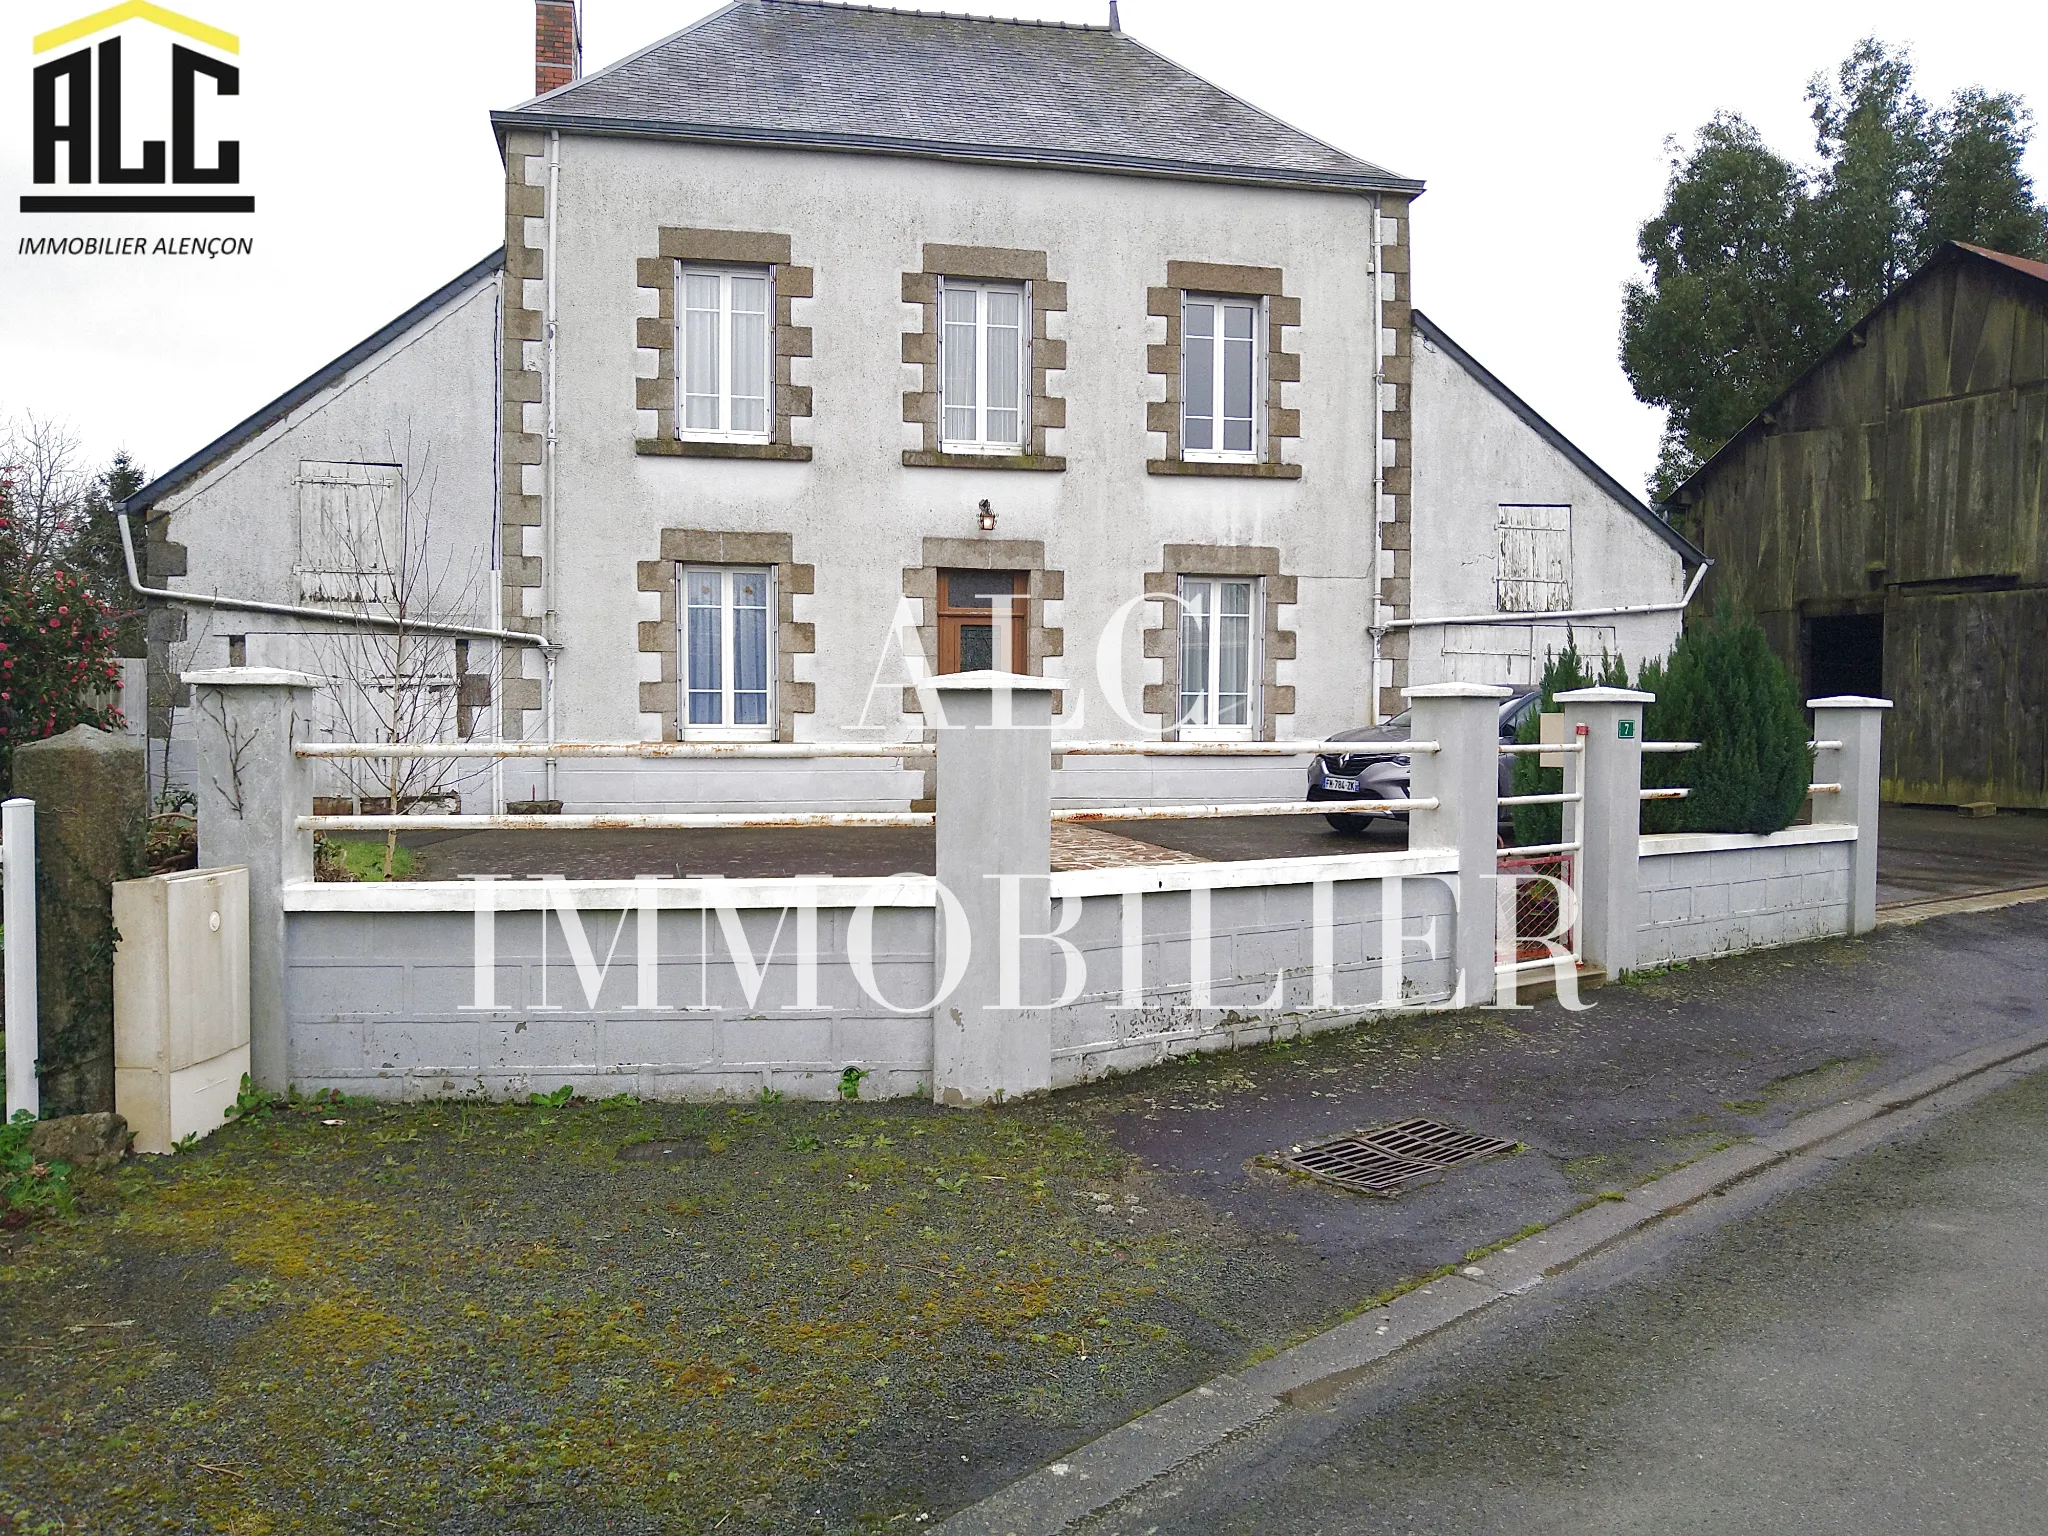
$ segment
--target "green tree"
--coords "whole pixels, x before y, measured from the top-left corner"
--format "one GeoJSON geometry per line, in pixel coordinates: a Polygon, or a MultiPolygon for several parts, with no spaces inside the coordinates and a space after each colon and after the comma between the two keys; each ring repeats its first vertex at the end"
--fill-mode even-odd
{"type": "Polygon", "coordinates": [[[1629,284],[1625,293],[1621,360],[1639,399],[1667,410],[1655,485],[1668,492],[1706,453],[1735,432],[1775,390],[1788,359],[1803,355],[1811,338],[1831,324],[1814,265],[1814,210],[1804,173],[1767,146],[1748,122],[1724,112],[1703,126],[1690,150],[1675,159],[1664,208],[1639,230],[1638,255],[1650,275],[1629,284]]]}
{"type": "Polygon", "coordinates": [[[1646,272],[1626,289],[1620,357],[1639,399],[1665,409],[1667,419],[1650,493],[1661,499],[1946,241],[1961,240],[2025,256],[2048,255],[2048,218],[2022,165],[2034,121],[2020,97],[1971,87],[1956,92],[1942,109],[1931,108],[1915,91],[1909,55],[1866,38],[1830,77],[1816,75],[1808,86],[1818,163],[1804,169],[1770,148],[1742,117],[1723,111],[1702,127],[1688,149],[1674,150],[1663,208],[1639,230],[1638,254],[1646,272]]]}
{"type": "MultiPolygon", "coordinates": [[[[70,557],[108,610],[114,626],[116,655],[138,658],[146,654],[143,605],[129,583],[117,518],[126,499],[142,487],[147,475],[125,450],[119,450],[105,470],[95,477],[82,505],[80,522],[70,557]]],[[[131,529],[138,540],[143,536],[139,527],[131,529]]],[[[138,560],[144,554],[138,543],[138,560]]]]}
{"type": "Polygon", "coordinates": [[[35,562],[33,545],[24,538],[9,481],[0,477],[0,796],[11,791],[14,748],[86,724],[108,729],[121,723],[112,692],[119,684],[112,651],[113,633],[106,607],[78,573],[61,565],[35,562]]]}

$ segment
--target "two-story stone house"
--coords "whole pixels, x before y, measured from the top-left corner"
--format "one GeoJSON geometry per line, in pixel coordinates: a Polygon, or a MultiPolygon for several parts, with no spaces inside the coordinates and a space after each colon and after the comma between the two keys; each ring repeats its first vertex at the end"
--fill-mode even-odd
{"type": "MultiPolygon", "coordinates": [[[[346,498],[409,506],[420,467],[368,440],[431,446],[447,559],[479,549],[491,570],[462,615],[478,628],[544,637],[547,648],[475,637],[450,654],[463,731],[522,740],[917,740],[924,727],[906,653],[939,672],[995,665],[1068,680],[1056,735],[1213,740],[1311,737],[1393,712],[1423,655],[1432,675],[1522,676],[1562,634],[1542,613],[1677,602],[1688,546],[1410,309],[1408,211],[1423,185],[1328,146],[1185,71],[1116,28],[982,20],[788,0],[744,0],[586,79],[574,60],[573,4],[541,0],[541,96],[493,116],[506,170],[504,251],[135,498],[151,520],[152,567],[194,590],[307,598],[318,545],[346,498]],[[1408,627],[1424,594],[1505,621],[1444,636],[1408,627]],[[1418,375],[1441,377],[1436,516],[1417,502],[1429,481],[1418,375]],[[1437,574],[1410,564],[1435,547],[1437,574]]],[[[548,782],[574,806],[805,802],[823,808],[906,804],[927,793],[916,762],[558,764],[548,782]]],[[[1066,797],[1299,793],[1290,764],[1182,758],[1166,769],[1116,762],[1063,775],[1066,797]]],[[[217,610],[157,624],[166,646],[306,661],[301,621],[217,610]]],[[[1676,614],[1589,617],[1595,638],[1636,654],[1668,644],[1676,614]]]]}

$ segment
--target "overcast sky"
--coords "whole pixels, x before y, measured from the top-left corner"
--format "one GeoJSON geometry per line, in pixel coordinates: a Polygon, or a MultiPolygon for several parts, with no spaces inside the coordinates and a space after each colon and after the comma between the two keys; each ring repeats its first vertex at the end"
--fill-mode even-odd
{"type": "MultiPolygon", "coordinates": [[[[1744,112],[1780,150],[1807,160],[1813,149],[1801,88],[1867,33],[1911,46],[1930,99],[1967,83],[2015,91],[2048,109],[2048,5],[1725,1],[1717,6],[1480,4],[1375,6],[1329,0],[1122,0],[1124,29],[1181,64],[1348,151],[1429,183],[1413,218],[1416,303],[1622,481],[1637,488],[1653,462],[1659,418],[1634,400],[1615,358],[1622,286],[1635,271],[1634,230],[1657,206],[1668,169],[1666,136],[1685,136],[1720,107],[1744,112]]],[[[532,94],[531,0],[350,0],[338,7],[237,0],[174,0],[174,7],[241,36],[244,183],[259,197],[254,217],[25,217],[15,210],[29,177],[30,36],[93,9],[99,0],[9,0],[0,23],[0,417],[29,409],[69,422],[96,460],[124,445],[152,471],[168,468],[494,248],[501,241],[502,176],[486,113],[532,94]],[[67,232],[253,234],[255,256],[220,260],[22,257],[20,235],[67,232]]],[[[599,67],[715,10],[707,0],[584,0],[587,67],[599,67]]],[[[1101,22],[1108,0],[1007,0],[1006,15],[1101,22]]],[[[2029,170],[2048,181],[2048,154],[2036,147],[2029,170]]]]}

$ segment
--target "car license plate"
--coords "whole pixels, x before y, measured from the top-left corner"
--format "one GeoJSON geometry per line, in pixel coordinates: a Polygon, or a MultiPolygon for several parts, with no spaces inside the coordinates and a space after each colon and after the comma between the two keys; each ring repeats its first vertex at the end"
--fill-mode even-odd
{"type": "Polygon", "coordinates": [[[1325,774],[1322,781],[1323,786],[1327,789],[1344,793],[1358,793],[1360,788],[1360,780],[1355,777],[1342,777],[1325,774]]]}

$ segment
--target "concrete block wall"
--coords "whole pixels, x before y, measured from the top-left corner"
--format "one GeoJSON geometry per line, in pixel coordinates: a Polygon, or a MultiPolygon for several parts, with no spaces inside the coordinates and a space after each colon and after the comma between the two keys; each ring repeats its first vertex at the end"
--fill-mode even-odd
{"type": "MultiPolygon", "coordinates": [[[[286,995],[291,1083],[393,1100],[451,1097],[517,1098],[570,1084],[581,1094],[693,1099],[780,1090],[792,1098],[830,1099],[849,1064],[871,1073],[861,1092],[877,1098],[930,1090],[933,1040],[930,1011],[895,1013],[864,992],[848,960],[857,894],[888,894],[916,905],[876,905],[871,922],[875,986],[898,1008],[928,1001],[935,987],[933,881],[911,877],[890,882],[844,881],[817,909],[818,1008],[800,1009],[795,956],[797,881],[745,881],[732,894],[761,983],[749,1002],[718,919],[682,905],[701,898],[698,882],[657,880],[657,1010],[638,1007],[640,920],[617,883],[571,882],[591,960],[603,971],[592,1006],[562,923],[532,882],[503,882],[494,895],[491,1008],[477,1007],[475,886],[464,882],[300,886],[287,893],[286,995]]],[[[1227,1049],[1351,1023],[1380,1008],[1383,878],[1402,878],[1402,1008],[1442,1005],[1454,989],[1450,887],[1426,871],[1449,860],[1379,854],[1291,863],[1318,869],[1238,868],[1234,884],[1210,890],[1210,1006],[1190,1007],[1191,872],[1215,866],[1178,866],[1054,876],[1053,896],[1075,895],[1084,906],[1070,937],[1087,964],[1087,986],[1073,1004],[1052,1012],[1054,1084],[1099,1078],[1193,1050],[1227,1049]],[[1123,889],[1141,900],[1145,1007],[1121,1009],[1123,889]],[[1312,878],[1331,877],[1330,1007],[1315,1007],[1312,878]],[[1282,1008],[1262,1009],[1283,969],[1282,1008]]]]}
{"type": "MultiPolygon", "coordinates": [[[[638,1008],[639,914],[619,905],[579,912],[594,962],[603,970],[593,1007],[566,943],[563,921],[520,891],[527,910],[499,910],[494,920],[494,1008],[476,1007],[474,887],[453,882],[415,887],[403,909],[378,911],[345,886],[356,910],[338,910],[331,885],[297,893],[296,905],[325,904],[330,910],[293,910],[287,924],[287,995],[290,1080],[307,1092],[328,1088],[384,1099],[515,1098],[564,1086],[596,1098],[624,1092],[651,1099],[747,1096],[769,1087],[795,1098],[832,1099],[845,1066],[858,1065],[871,1074],[862,1092],[877,1097],[907,1094],[930,1082],[932,1033],[928,1009],[895,1014],[866,995],[847,963],[850,906],[818,910],[818,1010],[798,1009],[794,912],[757,906],[740,910],[747,942],[765,973],[750,1003],[717,918],[687,909],[659,913],[656,1010],[638,1008]]],[[[933,982],[932,912],[928,889],[923,907],[878,907],[873,916],[874,981],[883,996],[908,1009],[929,1000],[933,982]]]]}
{"type": "Polygon", "coordinates": [[[1764,836],[1737,834],[1686,834],[1643,837],[1641,867],[1642,904],[1638,922],[1637,965],[1646,968],[1753,948],[1777,946],[1850,931],[1850,868],[1856,840],[1854,827],[1808,825],[1764,836]]]}
{"type": "MultiPolygon", "coordinates": [[[[1192,1051],[1226,1050],[1347,1026],[1381,1010],[1386,944],[1381,918],[1389,880],[1401,880],[1400,913],[1407,952],[1401,961],[1400,1008],[1413,1009],[1447,1004],[1456,986],[1451,890],[1445,880],[1388,870],[1330,879],[1329,1005],[1317,1006],[1314,920],[1315,885],[1272,871],[1265,882],[1209,890],[1209,1006],[1195,1008],[1190,997],[1193,893],[1185,890],[1142,892],[1135,887],[1169,880],[1199,866],[1178,866],[1168,875],[1155,871],[1102,871],[1053,879],[1055,897],[1092,886],[1069,937],[1085,958],[1087,987],[1072,1004],[1054,1011],[1052,1025],[1053,1082],[1061,1086],[1134,1070],[1192,1051]],[[1125,1008],[1121,989],[1125,891],[1105,888],[1125,885],[1139,901],[1144,1005],[1125,1008]]],[[[1396,862],[1401,856],[1368,855],[1334,863],[1396,862]]]]}

